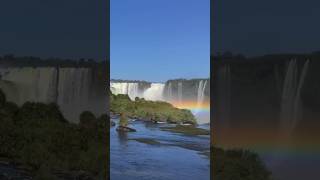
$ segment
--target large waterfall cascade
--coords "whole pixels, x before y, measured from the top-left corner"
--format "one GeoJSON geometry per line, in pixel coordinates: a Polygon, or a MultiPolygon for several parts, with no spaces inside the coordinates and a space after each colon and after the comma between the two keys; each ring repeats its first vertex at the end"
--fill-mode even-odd
{"type": "Polygon", "coordinates": [[[308,69],[309,65],[309,60],[307,60],[304,64],[301,72],[299,78],[298,76],[298,72],[297,61],[294,59],[289,62],[287,70],[285,77],[284,82],[282,93],[281,106],[281,130],[287,133],[287,134],[292,132],[300,118],[301,114],[301,92],[308,69]]]}
{"type": "Polygon", "coordinates": [[[110,84],[111,92],[114,94],[127,94],[132,100],[136,97],[142,97],[142,94],[139,92],[138,83],[115,83],[111,82],[110,84]]]}
{"type": "MultiPolygon", "coordinates": [[[[171,102],[175,102],[182,103],[184,99],[183,94],[183,82],[178,82],[176,91],[174,93],[172,82],[164,83],[151,83],[150,87],[143,89],[144,90],[139,89],[139,83],[135,82],[110,82],[110,88],[112,93],[115,94],[126,94],[130,97],[131,101],[135,99],[135,97],[144,98],[147,100],[159,100],[171,102]]],[[[208,80],[199,80],[198,84],[194,93],[195,98],[196,96],[196,101],[199,106],[204,102],[205,98],[205,89],[207,88],[208,80]]]]}
{"type": "MultiPolygon", "coordinates": [[[[92,72],[90,68],[69,68],[41,67],[34,68],[32,67],[24,67],[20,68],[13,68],[1,69],[1,74],[0,87],[6,95],[8,100],[16,103],[21,106],[26,101],[49,103],[54,102],[58,104],[61,110],[67,119],[73,122],[77,122],[79,115],[82,111],[89,110],[93,112],[97,115],[104,113],[105,112],[95,112],[97,108],[95,104],[96,99],[93,99],[92,94],[97,94],[92,86],[92,72]]],[[[105,101],[104,99],[100,97],[100,101],[105,101]]]]}
{"type": "Polygon", "coordinates": [[[159,100],[164,100],[163,96],[163,92],[164,90],[165,84],[161,83],[152,83],[150,88],[146,89],[143,93],[143,97],[148,100],[154,100],[152,101],[159,100]]]}
{"type": "Polygon", "coordinates": [[[145,89],[139,89],[139,83],[133,82],[110,82],[110,88],[112,93],[117,95],[118,94],[127,94],[131,100],[134,100],[136,97],[143,98],[147,100],[157,101],[158,100],[164,100],[163,97],[163,93],[165,85],[166,84],[160,83],[151,83],[150,87],[145,89]]]}
{"type": "Polygon", "coordinates": [[[42,68],[38,69],[32,68],[14,68],[12,69],[1,76],[1,87],[7,96],[8,100],[12,101],[20,105],[26,101],[30,101],[51,102],[54,98],[54,93],[50,89],[54,84],[56,72],[54,68],[42,68]]]}

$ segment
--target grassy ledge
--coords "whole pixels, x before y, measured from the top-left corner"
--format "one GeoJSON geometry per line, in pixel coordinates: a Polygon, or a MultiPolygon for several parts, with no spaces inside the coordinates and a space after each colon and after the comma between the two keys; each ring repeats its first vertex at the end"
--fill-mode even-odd
{"type": "Polygon", "coordinates": [[[210,135],[210,131],[208,130],[203,129],[192,126],[178,125],[174,127],[160,127],[161,130],[165,131],[169,131],[175,133],[180,133],[186,135],[210,135]]]}

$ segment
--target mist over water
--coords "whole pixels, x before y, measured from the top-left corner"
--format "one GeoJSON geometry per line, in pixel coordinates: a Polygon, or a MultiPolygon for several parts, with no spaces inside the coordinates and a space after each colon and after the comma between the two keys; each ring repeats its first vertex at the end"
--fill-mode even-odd
{"type": "Polygon", "coordinates": [[[151,83],[151,87],[147,89],[143,92],[143,96],[146,100],[150,100],[154,101],[159,100],[164,100],[163,96],[163,92],[165,85],[166,84],[158,83],[151,83]]]}

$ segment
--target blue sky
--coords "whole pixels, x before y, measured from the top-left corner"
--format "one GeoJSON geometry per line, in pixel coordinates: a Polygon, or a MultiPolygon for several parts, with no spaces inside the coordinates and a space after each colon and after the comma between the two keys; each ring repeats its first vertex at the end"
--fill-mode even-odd
{"type": "Polygon", "coordinates": [[[3,0],[0,4],[0,20],[1,24],[0,33],[0,55],[9,54],[13,54],[17,56],[36,56],[46,58],[51,57],[80,59],[78,58],[93,58],[97,60],[105,60],[108,55],[108,48],[107,43],[108,37],[108,20],[107,1],[77,0],[56,0],[52,1],[34,0],[23,1],[19,0],[3,0]]]}
{"type": "Polygon", "coordinates": [[[111,78],[116,79],[143,80],[157,82],[175,78],[205,78],[209,77],[210,69],[210,7],[210,0],[111,0],[110,44],[111,44],[110,54],[111,66],[111,78]]]}
{"type": "Polygon", "coordinates": [[[320,24],[318,23],[320,15],[320,0],[309,0],[305,1],[297,0],[270,0],[266,1],[256,0],[215,0],[212,5],[213,19],[212,17],[213,31],[213,43],[212,47],[214,52],[220,52],[231,51],[235,53],[241,53],[248,56],[252,56],[276,53],[307,53],[320,50],[319,44],[320,40],[319,31],[320,33],[320,24]]]}

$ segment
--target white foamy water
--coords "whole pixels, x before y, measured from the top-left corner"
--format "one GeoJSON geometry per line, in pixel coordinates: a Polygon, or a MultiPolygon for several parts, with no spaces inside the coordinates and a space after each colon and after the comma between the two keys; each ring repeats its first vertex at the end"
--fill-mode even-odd
{"type": "Polygon", "coordinates": [[[164,99],[163,97],[163,93],[165,85],[166,84],[158,83],[152,83],[150,88],[149,88],[143,93],[143,97],[147,100],[151,100],[154,101],[158,100],[162,100],[164,99]]]}
{"type": "Polygon", "coordinates": [[[130,98],[130,99],[134,100],[135,97],[141,97],[141,94],[139,92],[139,84],[137,83],[129,83],[125,82],[115,83],[111,82],[110,85],[111,91],[112,93],[117,95],[118,94],[127,94],[130,98]]]}
{"type": "Polygon", "coordinates": [[[117,95],[120,94],[127,94],[131,100],[133,100],[137,97],[146,99],[147,100],[155,101],[159,100],[163,100],[163,92],[165,85],[166,84],[160,83],[151,83],[150,87],[145,89],[139,89],[139,83],[129,82],[111,82],[110,84],[110,88],[112,93],[117,95]]]}

